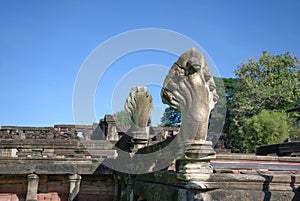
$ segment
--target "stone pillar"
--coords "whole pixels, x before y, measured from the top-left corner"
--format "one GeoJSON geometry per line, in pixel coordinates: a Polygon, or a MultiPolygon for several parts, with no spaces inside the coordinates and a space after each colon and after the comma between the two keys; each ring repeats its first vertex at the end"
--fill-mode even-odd
{"type": "Polygon", "coordinates": [[[69,196],[68,201],[73,201],[75,197],[76,197],[80,190],[81,176],[77,174],[72,174],[74,175],[70,175],[69,178],[70,187],[69,190],[69,196]]]}
{"type": "Polygon", "coordinates": [[[113,115],[110,115],[106,114],[104,120],[105,120],[107,125],[106,132],[107,132],[106,135],[106,139],[108,140],[115,141],[119,140],[117,130],[116,121],[113,115]]]}
{"type": "Polygon", "coordinates": [[[189,147],[185,153],[184,157],[176,161],[176,172],[181,173],[188,178],[196,178],[195,175],[211,174],[213,173],[213,169],[210,163],[210,160],[215,158],[216,157],[214,149],[212,147],[212,142],[208,141],[200,140],[198,141],[194,141],[194,143],[189,147]]]}
{"type": "Polygon", "coordinates": [[[117,176],[115,174],[114,176],[114,196],[113,201],[118,201],[119,189],[119,181],[117,176]]]}
{"type": "Polygon", "coordinates": [[[121,185],[120,200],[121,201],[127,201],[127,193],[126,195],[127,190],[126,185],[127,187],[126,182],[123,177],[121,181],[120,179],[121,185]]]}
{"type": "Polygon", "coordinates": [[[132,152],[134,152],[134,153],[139,149],[145,147],[148,143],[149,137],[149,133],[148,133],[145,131],[133,131],[133,132],[129,134],[132,136],[132,141],[133,147],[132,152]]]}
{"type": "Polygon", "coordinates": [[[36,201],[38,200],[37,196],[38,190],[39,176],[35,174],[31,174],[27,176],[28,183],[27,186],[27,190],[26,201],[36,201]]]}
{"type": "Polygon", "coordinates": [[[132,176],[130,176],[127,178],[126,185],[127,183],[126,188],[126,198],[127,196],[126,200],[129,201],[134,201],[134,197],[133,186],[134,178],[133,180],[132,176]]]}

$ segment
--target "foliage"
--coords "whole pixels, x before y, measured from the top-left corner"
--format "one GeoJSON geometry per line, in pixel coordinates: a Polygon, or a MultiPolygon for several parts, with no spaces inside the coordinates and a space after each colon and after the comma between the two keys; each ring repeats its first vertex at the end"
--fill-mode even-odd
{"type": "Polygon", "coordinates": [[[131,125],[131,120],[130,116],[128,112],[124,110],[123,110],[121,111],[120,111],[114,114],[115,118],[116,116],[117,125],[120,126],[127,125],[131,125]]]}
{"type": "Polygon", "coordinates": [[[289,116],[293,125],[293,126],[290,132],[290,136],[289,136],[291,141],[300,141],[300,113],[291,113],[293,114],[289,114],[289,116]]]}
{"type": "Polygon", "coordinates": [[[216,90],[219,97],[218,101],[214,108],[211,112],[209,121],[208,140],[212,141],[215,144],[219,138],[222,133],[223,128],[226,115],[226,98],[224,82],[224,78],[222,78],[214,77],[214,81],[216,86],[216,90]]]}
{"type": "Polygon", "coordinates": [[[239,80],[236,78],[222,78],[223,83],[224,83],[226,98],[227,98],[227,102],[231,103],[230,102],[230,100],[234,99],[233,98],[238,85],[239,85],[239,80]]]}
{"type": "Polygon", "coordinates": [[[234,96],[239,84],[240,79],[234,78],[222,78],[224,85],[226,97],[226,106],[227,104],[226,110],[226,114],[225,123],[223,128],[223,132],[225,144],[226,148],[230,148],[232,152],[243,152],[243,141],[240,135],[237,134],[236,130],[237,130],[233,121],[233,116],[232,111],[234,107],[234,96]]]}
{"type": "Polygon", "coordinates": [[[300,141],[300,127],[293,127],[290,132],[289,136],[291,141],[300,141]]]}
{"type": "Polygon", "coordinates": [[[235,72],[238,80],[238,84],[234,90],[234,94],[229,105],[230,110],[228,115],[227,130],[224,137],[231,143],[228,143],[229,147],[235,151],[243,152],[245,150],[241,143],[244,141],[243,137],[246,137],[245,132],[245,122],[255,115],[259,114],[263,110],[283,112],[299,103],[300,98],[300,89],[299,85],[300,80],[299,61],[296,57],[292,57],[288,52],[283,54],[275,55],[271,55],[267,52],[263,50],[262,57],[261,55],[257,61],[253,57],[247,61],[240,64],[235,72]],[[227,139],[235,139],[235,141],[231,141],[227,139]]]}
{"type": "Polygon", "coordinates": [[[289,137],[290,123],[288,119],[286,114],[281,112],[270,112],[266,110],[262,110],[259,114],[253,116],[245,121],[244,133],[245,145],[248,152],[255,152],[256,146],[270,144],[278,143],[282,143],[286,139],[289,137]]]}
{"type": "Polygon", "coordinates": [[[262,56],[260,56],[258,61],[252,58],[238,66],[237,70],[235,72],[237,77],[240,81],[237,91],[235,94],[235,103],[240,116],[244,116],[248,117],[257,114],[264,109],[285,111],[290,108],[295,106],[300,96],[300,89],[299,84],[300,80],[299,61],[296,57],[292,57],[288,52],[284,54],[276,55],[271,55],[264,50],[262,56]]]}
{"type": "Polygon", "coordinates": [[[170,126],[180,126],[181,120],[181,115],[180,111],[177,110],[171,107],[169,107],[165,109],[163,116],[161,119],[161,126],[167,127],[170,126]]]}

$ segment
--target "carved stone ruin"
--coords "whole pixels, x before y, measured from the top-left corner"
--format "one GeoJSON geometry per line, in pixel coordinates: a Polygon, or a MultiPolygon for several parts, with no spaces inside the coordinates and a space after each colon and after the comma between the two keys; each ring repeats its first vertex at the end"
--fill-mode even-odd
{"type": "Polygon", "coordinates": [[[181,55],[181,56],[173,65],[165,79],[161,94],[162,100],[163,102],[180,111],[182,116],[182,121],[180,135],[190,135],[192,139],[190,143],[191,145],[185,152],[184,156],[180,159],[176,161],[176,171],[188,175],[194,173],[212,173],[212,169],[209,163],[209,160],[215,157],[215,153],[212,147],[212,142],[206,141],[208,129],[208,122],[211,110],[213,109],[219,97],[216,92],[216,87],[213,78],[207,65],[204,56],[194,48],[193,48],[181,55]],[[195,131],[197,133],[189,133],[195,131]],[[198,129],[191,129],[195,127],[198,129]]]}
{"type": "Polygon", "coordinates": [[[148,123],[150,118],[150,115],[153,110],[153,108],[152,97],[145,86],[137,86],[133,88],[132,88],[130,93],[125,103],[125,109],[130,115],[132,123],[131,122],[131,127],[127,133],[128,135],[132,137],[133,145],[134,143],[134,148],[132,149],[136,150],[143,147],[148,142],[149,134],[146,129],[148,123]]]}
{"type": "Polygon", "coordinates": [[[28,183],[27,194],[26,201],[35,201],[39,200],[37,198],[38,186],[39,180],[39,176],[35,174],[30,174],[29,176],[28,174],[27,180],[28,178],[28,183]]]}
{"type": "MultiPolygon", "coordinates": [[[[99,125],[56,125],[52,127],[35,127],[1,126],[0,131],[0,200],[24,200],[28,201],[47,200],[82,200],[155,201],[159,200],[170,201],[210,201],[214,200],[231,201],[243,200],[248,201],[259,200],[300,201],[300,162],[298,141],[259,147],[256,153],[265,156],[256,156],[252,154],[232,154],[226,153],[215,155],[211,142],[207,141],[208,120],[210,112],[218,100],[213,79],[202,55],[193,48],[182,55],[172,67],[166,79],[161,93],[164,102],[180,110],[182,115],[182,122],[179,134],[166,138],[162,138],[154,143],[148,142],[147,125],[152,108],[152,99],[145,87],[135,87],[129,95],[125,107],[130,114],[133,122],[130,130],[124,135],[128,128],[120,132],[112,115],[106,115],[99,125]],[[154,153],[158,151],[162,151],[155,155],[155,160],[144,160],[145,154],[154,153]],[[125,171],[115,168],[120,166],[135,171],[125,171]],[[91,140],[93,135],[101,130],[96,140],[91,140]],[[170,155],[171,161],[161,168],[160,164],[164,165],[170,155]],[[176,157],[176,172],[172,162],[176,157]],[[119,141],[118,132],[123,136],[119,141]],[[134,145],[134,149],[126,147],[134,145]],[[138,170],[146,170],[146,174],[138,170]],[[121,146],[120,150],[114,149],[121,146]]],[[[170,131],[168,127],[164,131],[170,131]]]]}

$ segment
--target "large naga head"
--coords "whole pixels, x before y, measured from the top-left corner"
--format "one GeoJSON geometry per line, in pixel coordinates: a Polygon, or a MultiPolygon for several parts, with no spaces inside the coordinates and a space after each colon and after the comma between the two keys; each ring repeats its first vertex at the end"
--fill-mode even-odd
{"type": "Polygon", "coordinates": [[[189,118],[200,123],[200,127],[195,139],[198,140],[206,140],[209,114],[214,107],[219,97],[216,92],[216,86],[210,71],[206,63],[204,56],[194,48],[192,48],[180,56],[180,58],[174,63],[165,79],[161,94],[162,100],[163,102],[180,111],[182,115],[182,120],[189,118]]]}

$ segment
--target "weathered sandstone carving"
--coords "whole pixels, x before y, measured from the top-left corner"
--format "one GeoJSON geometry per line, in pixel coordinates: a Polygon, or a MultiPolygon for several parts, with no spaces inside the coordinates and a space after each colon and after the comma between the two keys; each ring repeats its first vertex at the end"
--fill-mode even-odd
{"type": "Polygon", "coordinates": [[[210,71],[206,63],[204,56],[194,48],[193,48],[181,55],[181,56],[173,65],[165,79],[161,94],[163,102],[181,111],[182,117],[182,122],[181,133],[185,134],[185,129],[188,133],[189,125],[189,120],[198,122],[198,129],[195,138],[196,141],[202,140],[206,140],[208,127],[208,121],[211,110],[213,109],[219,97],[216,92],[216,86],[210,71]]]}
{"type": "Polygon", "coordinates": [[[137,86],[133,88],[132,89],[126,101],[125,105],[125,109],[130,115],[132,122],[131,132],[138,131],[145,131],[146,128],[150,117],[150,115],[153,110],[153,108],[152,97],[145,86],[137,86]]]}

